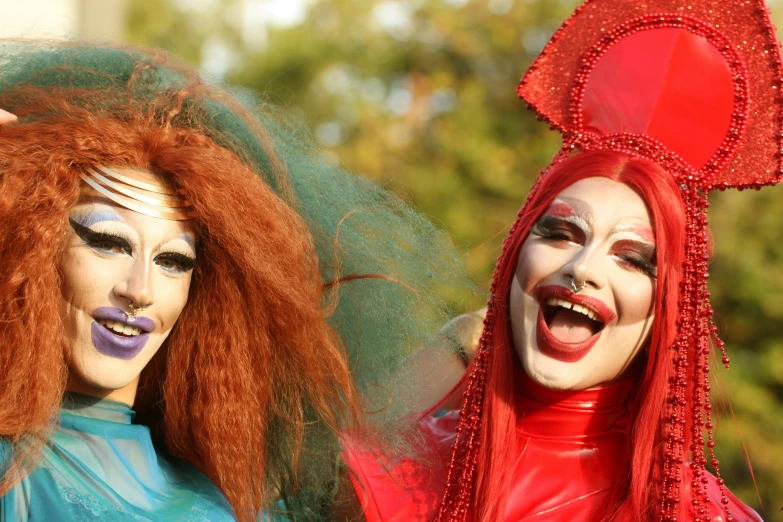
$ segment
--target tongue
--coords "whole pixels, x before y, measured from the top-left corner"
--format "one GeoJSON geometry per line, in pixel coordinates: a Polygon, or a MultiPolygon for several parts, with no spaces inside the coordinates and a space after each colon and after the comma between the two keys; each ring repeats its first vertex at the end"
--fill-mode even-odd
{"type": "Polygon", "coordinates": [[[559,308],[548,324],[550,330],[554,336],[562,342],[571,343],[576,343],[585,341],[593,335],[593,321],[584,315],[564,308],[559,308]]]}

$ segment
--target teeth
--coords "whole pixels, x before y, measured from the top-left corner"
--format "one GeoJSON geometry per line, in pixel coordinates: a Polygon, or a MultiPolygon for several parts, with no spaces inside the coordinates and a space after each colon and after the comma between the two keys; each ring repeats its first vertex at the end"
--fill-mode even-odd
{"type": "Polygon", "coordinates": [[[552,306],[557,306],[572,310],[587,316],[589,318],[594,321],[601,322],[599,316],[592,310],[588,308],[581,305],[554,298],[550,298],[546,300],[546,304],[552,306]]]}
{"type": "Polygon", "coordinates": [[[130,336],[135,336],[139,335],[143,332],[138,328],[121,323],[113,321],[105,320],[99,320],[98,322],[107,328],[117,333],[118,333],[130,336]]]}

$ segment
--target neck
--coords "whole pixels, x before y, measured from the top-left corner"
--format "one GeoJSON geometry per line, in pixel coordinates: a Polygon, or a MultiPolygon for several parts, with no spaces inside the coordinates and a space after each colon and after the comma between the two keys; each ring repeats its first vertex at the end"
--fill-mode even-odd
{"type": "Polygon", "coordinates": [[[108,399],[125,404],[132,408],[134,403],[139,381],[138,377],[123,388],[115,389],[107,389],[96,386],[86,382],[70,372],[68,376],[66,387],[66,391],[87,395],[102,399],[108,399]]]}

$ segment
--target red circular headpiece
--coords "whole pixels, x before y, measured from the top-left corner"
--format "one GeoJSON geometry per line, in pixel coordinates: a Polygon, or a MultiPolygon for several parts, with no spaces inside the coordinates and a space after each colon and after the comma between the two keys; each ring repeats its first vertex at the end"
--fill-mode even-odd
{"type": "Polygon", "coordinates": [[[627,151],[655,160],[686,185],[700,188],[753,187],[780,182],[783,119],[781,92],[783,77],[779,45],[763,0],[710,0],[687,3],[674,0],[631,1],[588,0],[563,24],[522,79],[517,92],[544,119],[562,132],[565,146],[587,149],[601,148],[627,151]]]}

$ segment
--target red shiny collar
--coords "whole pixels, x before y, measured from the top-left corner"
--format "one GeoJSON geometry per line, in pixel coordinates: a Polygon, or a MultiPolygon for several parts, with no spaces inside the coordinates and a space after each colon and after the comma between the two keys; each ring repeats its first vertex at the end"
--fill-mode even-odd
{"type": "Polygon", "coordinates": [[[588,437],[605,433],[614,430],[628,430],[628,400],[634,385],[633,379],[629,378],[607,385],[579,391],[564,391],[548,389],[533,381],[521,369],[515,372],[515,388],[518,430],[528,436],[546,438],[579,437],[588,437]]]}

